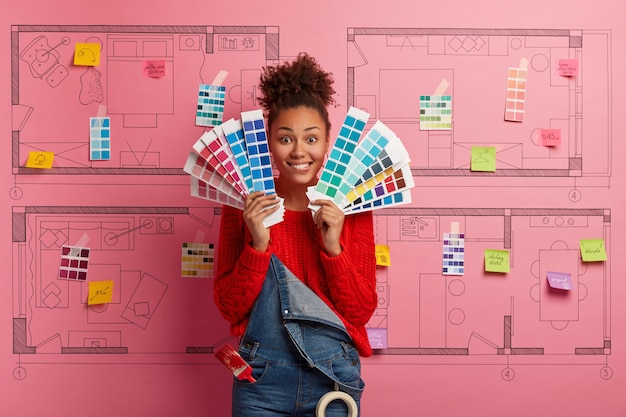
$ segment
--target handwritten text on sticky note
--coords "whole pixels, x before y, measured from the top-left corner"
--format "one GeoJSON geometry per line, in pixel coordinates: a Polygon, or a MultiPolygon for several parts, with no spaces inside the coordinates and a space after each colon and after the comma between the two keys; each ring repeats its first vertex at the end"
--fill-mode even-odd
{"type": "Polygon", "coordinates": [[[48,169],[52,168],[54,157],[54,152],[45,152],[31,151],[29,153],[26,165],[27,168],[31,168],[48,169]]]}
{"type": "Polygon", "coordinates": [[[561,129],[541,129],[541,146],[557,146],[561,145],[561,129]]]}
{"type": "Polygon", "coordinates": [[[491,272],[508,273],[510,270],[510,255],[509,250],[503,250],[485,249],[484,254],[485,272],[491,272]]]}
{"type": "Polygon", "coordinates": [[[390,257],[390,250],[389,246],[385,245],[381,245],[377,244],[375,247],[376,260],[376,264],[379,266],[391,266],[390,257]]]}
{"type": "Polygon", "coordinates": [[[571,273],[558,272],[554,272],[548,271],[546,273],[546,277],[551,288],[565,290],[571,290],[573,286],[571,277],[571,273]]]}
{"type": "Polygon", "coordinates": [[[74,65],[83,66],[98,66],[100,62],[100,44],[96,43],[77,43],[75,46],[74,61],[74,65]]]}
{"type": "Polygon", "coordinates": [[[606,251],[603,239],[590,239],[586,240],[580,240],[580,248],[582,260],[585,262],[604,261],[607,259],[606,251]]]}
{"type": "Polygon", "coordinates": [[[143,62],[143,72],[146,77],[153,78],[165,77],[165,62],[164,58],[159,60],[147,60],[143,62]]]}
{"type": "Polygon", "coordinates": [[[496,172],[496,147],[479,147],[475,146],[471,148],[471,171],[477,171],[496,172]]]}
{"type": "Polygon", "coordinates": [[[88,297],[88,305],[104,304],[111,302],[113,293],[113,280],[106,280],[104,281],[95,281],[89,282],[88,297]]]}
{"type": "Polygon", "coordinates": [[[578,59],[560,59],[558,62],[558,71],[559,75],[567,77],[577,76],[578,72],[578,59]]]}

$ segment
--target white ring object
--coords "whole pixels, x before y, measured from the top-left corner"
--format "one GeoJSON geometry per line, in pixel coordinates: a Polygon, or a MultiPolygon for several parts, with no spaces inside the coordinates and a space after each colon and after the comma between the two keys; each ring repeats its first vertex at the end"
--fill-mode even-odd
{"type": "Polygon", "coordinates": [[[358,414],[358,408],[356,403],[354,399],[348,394],[344,392],[340,391],[330,391],[320,398],[317,404],[316,409],[316,417],[325,417],[326,413],[326,409],[329,403],[335,400],[342,400],[347,404],[349,413],[347,417],[356,417],[358,414]]]}

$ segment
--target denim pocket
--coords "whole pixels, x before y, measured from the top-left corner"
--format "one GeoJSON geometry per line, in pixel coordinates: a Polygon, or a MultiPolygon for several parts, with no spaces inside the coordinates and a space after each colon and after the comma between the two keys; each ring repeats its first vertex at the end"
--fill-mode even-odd
{"type": "Polygon", "coordinates": [[[361,378],[361,365],[358,351],[351,345],[344,344],[345,354],[337,358],[330,362],[330,368],[337,381],[344,385],[353,389],[353,391],[349,393],[356,399],[360,398],[360,395],[365,385],[361,378]]]}

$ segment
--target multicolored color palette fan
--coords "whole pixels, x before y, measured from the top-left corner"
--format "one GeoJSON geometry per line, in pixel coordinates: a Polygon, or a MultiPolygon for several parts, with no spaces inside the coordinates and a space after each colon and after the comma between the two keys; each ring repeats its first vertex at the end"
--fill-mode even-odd
{"type": "MultiPolygon", "coordinates": [[[[324,167],[318,184],[307,191],[310,199],[332,199],[346,214],[409,203],[411,199],[410,189],[414,184],[409,165],[409,156],[400,139],[379,120],[375,123],[364,138],[359,142],[370,114],[351,106],[346,117],[324,167]]],[[[262,110],[253,110],[241,113],[241,120],[230,119],[206,132],[197,140],[188,156],[183,170],[191,176],[191,195],[201,198],[243,209],[246,195],[254,191],[264,191],[268,193],[275,193],[273,173],[262,110]]],[[[267,227],[282,221],[284,213],[283,200],[279,199],[280,209],[265,220],[267,227]]],[[[310,205],[314,212],[317,207],[310,205]]]]}

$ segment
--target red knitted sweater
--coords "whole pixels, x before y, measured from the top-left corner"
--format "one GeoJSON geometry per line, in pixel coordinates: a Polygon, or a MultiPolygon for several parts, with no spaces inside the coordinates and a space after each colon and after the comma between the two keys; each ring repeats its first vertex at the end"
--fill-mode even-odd
{"type": "Polygon", "coordinates": [[[236,336],[243,335],[254,303],[262,288],[269,266],[271,253],[275,254],[283,264],[319,296],[341,318],[361,356],[370,356],[372,352],[365,328],[377,305],[376,284],[376,265],[372,215],[370,211],[346,216],[341,237],[342,253],[335,257],[328,257],[323,248],[320,234],[309,211],[300,212],[285,210],[284,221],[271,227],[270,233],[271,241],[266,252],[259,252],[250,245],[251,237],[245,224],[240,210],[224,205],[218,249],[217,270],[214,282],[214,298],[218,309],[231,326],[231,333],[236,336]]]}

